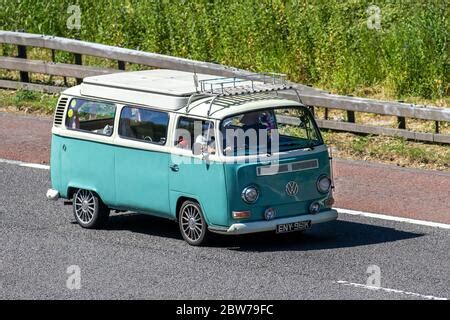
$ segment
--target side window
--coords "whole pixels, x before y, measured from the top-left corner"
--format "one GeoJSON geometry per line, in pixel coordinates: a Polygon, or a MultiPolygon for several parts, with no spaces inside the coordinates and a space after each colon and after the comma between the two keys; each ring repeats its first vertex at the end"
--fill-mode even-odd
{"type": "Polygon", "coordinates": [[[70,102],[66,118],[66,125],[68,129],[85,131],[108,136],[111,136],[113,132],[114,119],[116,110],[116,105],[109,103],[92,101],[81,99],[72,99],[70,102]]]}
{"type": "Polygon", "coordinates": [[[180,117],[178,121],[175,137],[176,141],[174,143],[177,148],[191,150],[195,153],[199,153],[194,151],[197,148],[204,150],[208,149],[208,153],[215,154],[215,146],[214,123],[210,121],[196,119],[184,117],[180,117]]]}
{"type": "Polygon", "coordinates": [[[166,143],[168,123],[169,121],[169,117],[167,113],[134,107],[126,106],[122,110],[119,125],[119,135],[124,138],[139,140],[153,143],[163,145],[166,143]]]}

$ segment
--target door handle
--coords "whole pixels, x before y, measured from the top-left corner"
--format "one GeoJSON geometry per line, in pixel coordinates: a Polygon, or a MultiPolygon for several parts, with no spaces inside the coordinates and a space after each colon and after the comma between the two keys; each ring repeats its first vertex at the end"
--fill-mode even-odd
{"type": "Polygon", "coordinates": [[[171,166],[170,164],[170,169],[175,172],[178,172],[179,170],[179,166],[176,164],[172,164],[171,166]]]}

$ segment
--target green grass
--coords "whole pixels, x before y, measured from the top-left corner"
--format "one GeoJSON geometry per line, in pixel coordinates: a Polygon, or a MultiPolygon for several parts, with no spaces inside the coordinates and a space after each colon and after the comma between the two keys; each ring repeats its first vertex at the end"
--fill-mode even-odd
{"type": "Polygon", "coordinates": [[[329,131],[324,131],[323,135],[326,143],[335,148],[337,156],[343,158],[351,158],[363,160],[370,160],[384,162],[402,166],[424,168],[450,171],[450,145],[436,145],[404,140],[406,139],[381,136],[361,136],[348,133],[341,133],[329,131]]]}
{"type": "Polygon", "coordinates": [[[57,103],[58,97],[57,95],[40,93],[38,92],[23,90],[14,91],[10,90],[0,90],[0,110],[13,111],[28,113],[40,114],[49,115],[53,114],[57,103]]]}
{"type": "MultiPolygon", "coordinates": [[[[98,0],[59,0],[55,1],[33,0],[0,0],[0,28],[7,30],[23,29],[32,33],[56,35],[124,47],[220,63],[256,71],[271,71],[287,73],[292,80],[324,88],[336,93],[347,94],[357,93],[369,88],[378,88],[385,96],[406,100],[410,97],[435,100],[448,98],[449,85],[448,54],[449,17],[448,2],[444,0],[375,1],[367,0],[227,0],[179,0],[98,0]],[[69,30],[65,25],[70,15],[67,11],[68,5],[80,4],[82,15],[80,30],[69,30]],[[371,4],[376,4],[381,10],[381,30],[369,29],[367,23],[369,15],[366,11],[371,4]]],[[[56,59],[60,62],[73,62],[73,54],[57,52],[56,59]]],[[[14,47],[3,46],[1,54],[13,55],[14,47]]]]}

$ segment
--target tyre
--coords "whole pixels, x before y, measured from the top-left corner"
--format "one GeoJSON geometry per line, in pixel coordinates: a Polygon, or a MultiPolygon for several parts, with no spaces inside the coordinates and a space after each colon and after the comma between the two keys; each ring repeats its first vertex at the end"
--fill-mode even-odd
{"type": "Polygon", "coordinates": [[[206,244],[210,234],[206,223],[200,206],[197,202],[189,201],[185,201],[181,206],[178,215],[178,219],[180,231],[182,236],[187,243],[194,246],[200,246],[206,244]]]}
{"type": "Polygon", "coordinates": [[[73,201],[73,210],[75,218],[77,222],[81,227],[89,229],[95,229],[104,226],[108,219],[110,210],[109,209],[96,194],[88,190],[80,189],[74,194],[73,201]]]}

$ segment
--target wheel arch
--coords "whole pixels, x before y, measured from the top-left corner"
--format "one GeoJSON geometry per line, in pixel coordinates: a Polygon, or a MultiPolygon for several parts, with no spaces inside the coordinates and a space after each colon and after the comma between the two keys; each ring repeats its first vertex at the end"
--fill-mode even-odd
{"type": "Polygon", "coordinates": [[[106,205],[103,200],[102,196],[99,193],[95,188],[79,187],[73,186],[69,186],[67,190],[67,198],[69,199],[73,199],[73,197],[78,190],[81,189],[87,190],[92,192],[96,196],[99,198],[102,203],[106,205]]]}
{"type": "Polygon", "coordinates": [[[178,223],[179,216],[179,212],[182,205],[185,201],[191,201],[197,203],[200,207],[202,211],[203,217],[204,218],[207,225],[209,225],[208,217],[207,216],[200,201],[196,197],[190,196],[182,195],[178,197],[176,204],[176,209],[175,214],[176,220],[178,223]]]}

